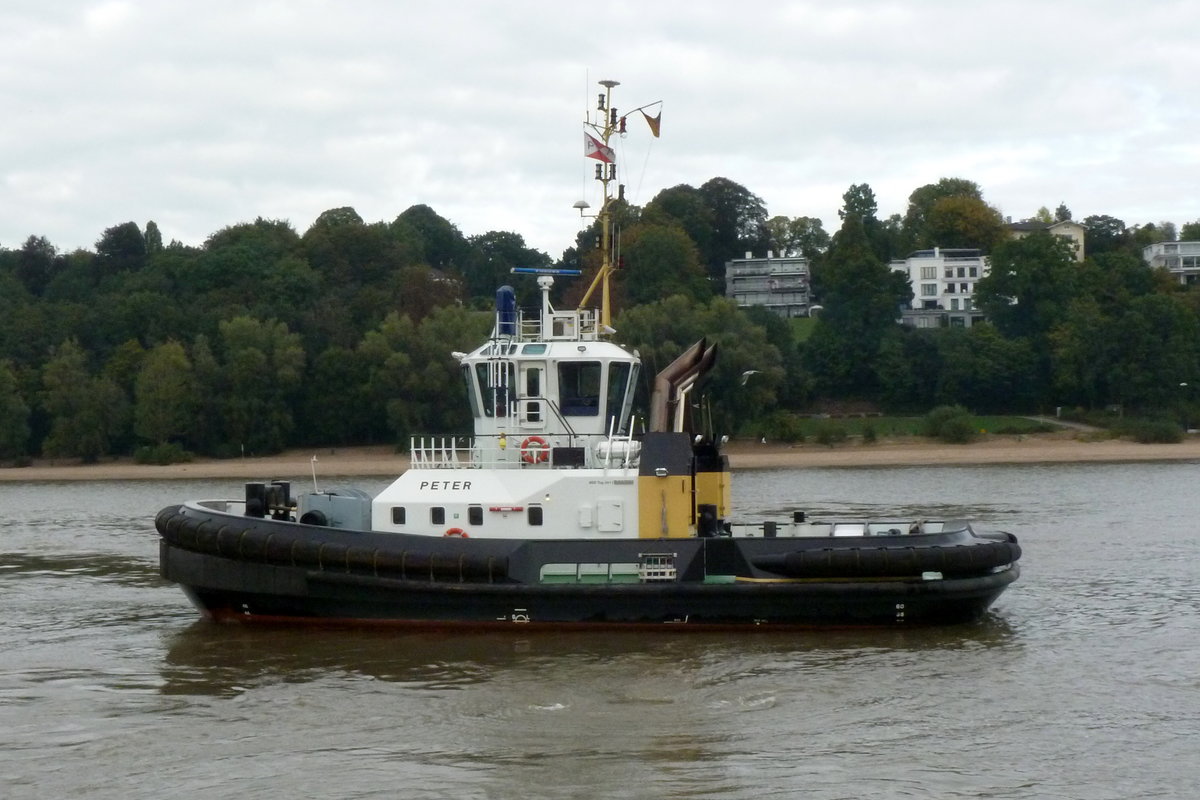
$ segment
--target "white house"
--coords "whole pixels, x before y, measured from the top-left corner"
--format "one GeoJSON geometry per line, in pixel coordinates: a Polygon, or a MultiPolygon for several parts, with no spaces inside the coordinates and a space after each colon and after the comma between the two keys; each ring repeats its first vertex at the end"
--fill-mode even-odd
{"type": "Polygon", "coordinates": [[[977,249],[935,247],[931,250],[923,250],[912,253],[908,258],[893,260],[889,267],[907,275],[914,294],[909,308],[902,311],[901,322],[914,327],[968,327],[984,318],[975,306],[974,294],[977,281],[987,275],[990,267],[988,259],[977,249]]]}
{"type": "Polygon", "coordinates": [[[1188,285],[1200,282],[1200,241],[1188,241],[1186,242],[1162,242],[1146,246],[1143,250],[1143,259],[1152,268],[1162,268],[1167,270],[1178,279],[1181,284],[1188,285]]]}

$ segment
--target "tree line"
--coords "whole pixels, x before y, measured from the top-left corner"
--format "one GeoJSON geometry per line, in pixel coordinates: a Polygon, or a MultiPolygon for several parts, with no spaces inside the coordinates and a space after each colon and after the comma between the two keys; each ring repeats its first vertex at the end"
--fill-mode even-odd
{"type": "MultiPolygon", "coordinates": [[[[617,339],[641,351],[645,380],[702,335],[721,344],[722,355],[707,385],[706,421],[716,432],[743,433],[776,429],[787,415],[853,403],[883,410],[916,411],[951,402],[984,412],[1029,411],[1061,404],[1186,416],[1200,382],[1200,311],[1196,293],[1141,263],[1140,247],[1178,235],[1171,223],[1134,226],[1104,215],[1088,216],[1088,258],[1079,265],[1060,241],[1048,235],[1010,240],[1004,220],[973,182],[952,177],[914,190],[905,213],[880,220],[870,186],[855,184],[844,194],[840,228],[830,236],[816,217],[770,217],[762,200],[732,180],[716,177],[701,185],[666,188],[642,208],[618,201],[613,213],[621,248],[615,290],[617,339]],[[931,246],[980,248],[992,256],[992,274],[977,285],[977,301],[990,323],[966,329],[912,330],[896,324],[899,308],[913,296],[905,276],[888,268],[890,259],[931,246]],[[808,256],[821,317],[798,324],[758,309],[738,309],[722,295],[725,261],[768,250],[808,256]]],[[[259,219],[222,228],[197,247],[164,242],[156,224],[121,223],[105,230],[93,249],[64,253],[36,234],[17,249],[0,248],[0,458],[16,462],[36,455],[89,460],[135,452],[147,460],[173,460],[191,452],[220,456],[269,453],[288,447],[391,443],[403,446],[411,435],[469,430],[470,419],[453,350],[469,350],[488,334],[495,287],[513,282],[524,305],[536,304],[536,290],[509,275],[513,266],[598,267],[597,230],[593,224],[557,259],[527,246],[520,233],[497,231],[468,237],[427,206],[417,205],[388,222],[366,223],[351,207],[327,210],[301,235],[286,221],[259,219]]],[[[587,279],[556,286],[556,303],[568,306],[579,298],[587,279]]],[[[1200,221],[1182,226],[1179,237],[1200,240],[1200,221]]],[[[1039,219],[1071,218],[1061,205],[1039,219]]]]}

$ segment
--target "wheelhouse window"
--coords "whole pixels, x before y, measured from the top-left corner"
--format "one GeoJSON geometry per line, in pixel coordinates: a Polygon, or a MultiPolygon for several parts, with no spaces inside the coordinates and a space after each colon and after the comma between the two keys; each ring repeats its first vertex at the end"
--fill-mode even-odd
{"type": "Polygon", "coordinates": [[[516,386],[513,363],[509,361],[490,361],[475,365],[482,402],[483,414],[487,417],[504,417],[509,416],[510,388],[516,386]]]}
{"type": "Polygon", "coordinates": [[[635,365],[627,362],[614,362],[609,365],[608,386],[605,411],[606,417],[605,431],[612,430],[618,433],[626,433],[632,406],[636,374],[635,365]]]}
{"type": "Polygon", "coordinates": [[[602,369],[601,362],[561,362],[558,366],[559,390],[559,403],[563,414],[567,416],[598,416],[600,412],[601,379],[602,369]]]}
{"type": "Polygon", "coordinates": [[[483,525],[483,510],[482,506],[468,506],[468,521],[470,525],[475,526],[483,525]]]}
{"type": "Polygon", "coordinates": [[[404,525],[406,520],[406,507],[392,507],[391,514],[392,524],[397,525],[404,525]]]}
{"type": "Polygon", "coordinates": [[[430,520],[432,525],[440,525],[445,524],[445,507],[430,507],[430,520]]]}
{"type": "Polygon", "coordinates": [[[527,514],[528,524],[531,526],[541,526],[543,523],[543,508],[539,505],[530,505],[527,510],[527,514]]]}
{"type": "Polygon", "coordinates": [[[463,365],[462,370],[467,392],[468,399],[471,411],[473,417],[477,418],[481,416],[481,408],[479,400],[479,396],[475,389],[472,379],[471,368],[467,365],[463,365]]]}

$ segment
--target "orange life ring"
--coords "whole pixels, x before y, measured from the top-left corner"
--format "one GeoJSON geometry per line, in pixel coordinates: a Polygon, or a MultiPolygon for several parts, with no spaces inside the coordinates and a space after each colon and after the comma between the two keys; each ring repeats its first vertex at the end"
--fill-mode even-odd
{"type": "Polygon", "coordinates": [[[547,442],[542,437],[534,435],[528,437],[522,442],[520,447],[522,460],[530,464],[542,463],[548,460],[549,454],[547,442]]]}
{"type": "Polygon", "coordinates": [[[446,530],[443,536],[448,537],[469,538],[468,534],[461,528],[451,528],[446,530]]]}

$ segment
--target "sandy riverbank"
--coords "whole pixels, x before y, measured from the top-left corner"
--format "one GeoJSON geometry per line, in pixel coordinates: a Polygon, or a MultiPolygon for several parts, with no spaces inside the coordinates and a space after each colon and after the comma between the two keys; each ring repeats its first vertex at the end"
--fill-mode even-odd
{"type": "MultiPolygon", "coordinates": [[[[809,443],[794,446],[734,442],[726,448],[733,469],[936,465],[1165,461],[1200,460],[1200,437],[1193,436],[1178,444],[1139,444],[1125,440],[1089,441],[1067,432],[1024,436],[990,436],[966,445],[945,445],[918,438],[885,439],[873,444],[850,443],[832,447],[809,443]]],[[[138,465],[124,459],[89,465],[67,462],[36,461],[31,467],[0,467],[0,482],[78,480],[199,479],[302,479],[311,476],[315,457],[318,478],[397,475],[407,468],[409,460],[386,446],[289,451],[272,457],[201,461],[167,466],[138,465]]]]}

